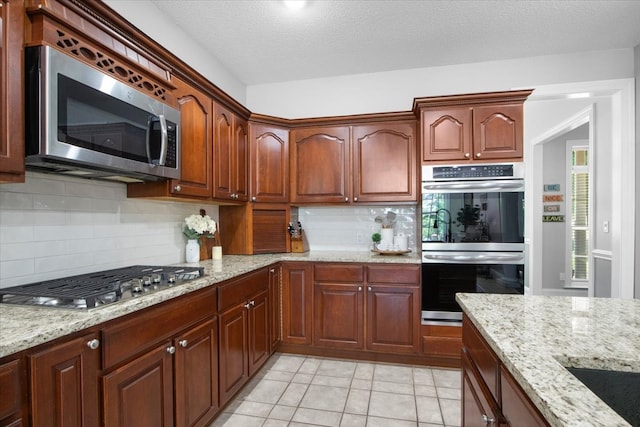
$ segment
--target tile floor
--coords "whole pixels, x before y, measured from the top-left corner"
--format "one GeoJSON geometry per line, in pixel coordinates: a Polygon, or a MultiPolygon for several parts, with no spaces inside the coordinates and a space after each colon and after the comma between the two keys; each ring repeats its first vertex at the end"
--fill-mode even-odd
{"type": "Polygon", "coordinates": [[[461,381],[460,370],[323,358],[276,353],[214,422],[210,427],[251,427],[256,426],[271,427],[290,426],[381,427],[412,427],[461,426],[461,381]]]}

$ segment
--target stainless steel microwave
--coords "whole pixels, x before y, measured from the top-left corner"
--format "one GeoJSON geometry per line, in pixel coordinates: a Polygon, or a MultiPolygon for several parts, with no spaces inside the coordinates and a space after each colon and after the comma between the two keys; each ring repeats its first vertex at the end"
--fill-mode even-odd
{"type": "Polygon", "coordinates": [[[27,168],[91,178],[105,179],[126,182],[153,181],[171,178],[180,179],[180,111],[119,81],[109,75],[49,46],[36,46],[25,48],[25,142],[26,164],[27,168]]]}

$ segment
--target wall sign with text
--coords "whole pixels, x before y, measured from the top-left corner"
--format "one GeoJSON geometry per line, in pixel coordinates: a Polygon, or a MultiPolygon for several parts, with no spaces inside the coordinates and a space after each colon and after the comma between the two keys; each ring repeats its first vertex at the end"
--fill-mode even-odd
{"type": "Polygon", "coordinates": [[[542,217],[542,222],[565,222],[565,218],[563,210],[564,204],[564,194],[560,193],[561,188],[559,184],[544,184],[543,187],[543,199],[542,197],[544,215],[542,217]]]}

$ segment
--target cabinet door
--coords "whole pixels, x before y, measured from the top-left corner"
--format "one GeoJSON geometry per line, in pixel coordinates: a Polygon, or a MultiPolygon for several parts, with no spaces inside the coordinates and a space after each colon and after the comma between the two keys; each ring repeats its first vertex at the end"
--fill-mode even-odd
{"type": "Polygon", "coordinates": [[[232,158],[234,134],[233,121],[233,116],[230,111],[216,104],[215,107],[215,127],[213,164],[214,186],[214,198],[230,199],[233,192],[233,178],[232,158]]]}
{"type": "Polygon", "coordinates": [[[182,334],[174,340],[175,354],[175,414],[177,427],[208,426],[208,422],[219,408],[218,399],[218,319],[214,318],[203,323],[182,334]]]}
{"type": "Polygon", "coordinates": [[[170,187],[171,193],[175,195],[193,196],[207,198],[212,197],[211,170],[212,161],[213,111],[213,102],[207,95],[195,89],[175,77],[173,81],[176,86],[176,95],[181,115],[180,131],[181,145],[181,180],[172,180],[170,187]]]}
{"type": "Polygon", "coordinates": [[[273,353],[281,341],[281,306],[280,267],[274,267],[269,269],[269,309],[270,317],[269,321],[270,333],[270,353],[273,353]]]}
{"type": "Polygon", "coordinates": [[[249,197],[248,181],[249,173],[249,168],[248,163],[249,159],[248,128],[248,122],[234,115],[234,126],[232,152],[232,156],[231,160],[232,164],[232,199],[239,201],[248,201],[249,197]]]}
{"type": "Polygon", "coordinates": [[[462,425],[466,427],[473,427],[500,426],[504,425],[501,418],[499,409],[491,394],[474,368],[473,364],[464,350],[462,356],[462,425]]]}
{"type": "Polygon", "coordinates": [[[243,304],[238,304],[221,314],[219,318],[220,323],[219,344],[219,364],[220,368],[219,377],[219,382],[220,404],[222,406],[245,384],[248,378],[248,341],[247,337],[248,325],[248,311],[243,304]]]}
{"type": "Polygon", "coordinates": [[[31,414],[34,427],[48,426],[65,427],[100,426],[100,409],[98,397],[99,382],[98,377],[100,366],[100,350],[93,345],[99,344],[98,334],[94,333],[64,342],[29,356],[31,397],[31,414]]]}
{"type": "Polygon", "coordinates": [[[314,345],[337,348],[350,349],[364,349],[364,293],[362,284],[314,283],[314,330],[313,341],[314,345]]]}
{"type": "Polygon", "coordinates": [[[252,202],[277,203],[287,203],[289,199],[289,133],[287,129],[273,126],[254,123],[250,123],[251,177],[251,198],[252,202]]]}
{"type": "Polygon", "coordinates": [[[369,283],[367,287],[367,349],[391,353],[419,353],[421,312],[420,303],[420,288],[415,286],[403,286],[399,284],[390,286],[369,283]]]}
{"type": "Polygon", "coordinates": [[[249,300],[248,319],[248,366],[249,376],[253,375],[266,361],[270,354],[270,324],[268,291],[264,291],[253,297],[249,300]]]}
{"type": "Polygon", "coordinates": [[[472,151],[472,110],[469,106],[444,109],[426,109],[422,111],[421,117],[422,135],[422,162],[439,161],[451,161],[470,160],[472,151]]]}
{"type": "Polygon", "coordinates": [[[282,339],[283,343],[300,344],[311,344],[312,329],[312,291],[311,264],[302,262],[282,263],[282,322],[283,332],[282,339]]]}
{"type": "Polygon", "coordinates": [[[415,128],[415,121],[406,123],[377,123],[353,127],[353,201],[362,203],[367,202],[417,202],[417,168],[415,128]]]}
{"type": "Polygon", "coordinates": [[[511,426],[525,426],[529,427],[540,426],[547,426],[549,425],[512,376],[502,365],[501,367],[501,395],[502,413],[507,423],[511,426]]]}
{"type": "Polygon", "coordinates": [[[20,359],[9,361],[0,365],[0,425],[5,426],[21,426],[23,414],[23,380],[26,370],[20,359]]]}
{"type": "Polygon", "coordinates": [[[24,182],[25,163],[24,158],[24,140],[23,81],[23,60],[22,56],[24,27],[24,0],[0,0],[0,158],[0,182],[24,182]]]}
{"type": "Polygon", "coordinates": [[[318,127],[316,128],[297,129],[291,132],[291,180],[292,202],[297,203],[311,203],[315,202],[330,203],[341,203],[350,202],[351,195],[350,138],[350,127],[318,127]]]}
{"type": "Polygon", "coordinates": [[[175,349],[171,342],[167,341],[132,361],[116,369],[103,377],[103,395],[104,427],[155,427],[160,426],[167,427],[172,426],[174,421],[173,380],[173,353],[175,349]]]}
{"type": "Polygon", "coordinates": [[[523,109],[522,104],[514,104],[510,105],[500,105],[473,107],[473,137],[474,145],[473,158],[477,160],[497,159],[508,160],[521,160],[523,156],[523,109]]]}

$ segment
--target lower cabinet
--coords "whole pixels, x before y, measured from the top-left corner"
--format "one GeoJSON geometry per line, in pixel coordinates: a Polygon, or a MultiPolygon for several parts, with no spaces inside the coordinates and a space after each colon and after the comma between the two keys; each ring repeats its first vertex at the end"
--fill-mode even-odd
{"type": "Polygon", "coordinates": [[[277,348],[281,341],[282,337],[281,308],[281,266],[269,268],[269,299],[270,317],[269,321],[270,329],[270,353],[272,354],[277,348]]]}
{"type": "Polygon", "coordinates": [[[99,394],[98,390],[101,354],[99,334],[96,332],[68,340],[37,352],[29,356],[31,400],[30,405],[32,423],[33,427],[54,426],[58,427],[77,426],[100,426],[99,405],[99,394]]]}
{"type": "Polygon", "coordinates": [[[180,427],[208,425],[218,408],[217,376],[218,368],[217,345],[218,319],[214,317],[184,331],[171,339],[161,343],[142,355],[103,376],[103,405],[105,426],[175,426],[180,427]]]}
{"type": "Polygon", "coordinates": [[[522,426],[533,427],[549,425],[513,377],[503,365],[478,331],[465,316],[463,322],[462,379],[462,426],[512,426],[517,427],[522,426]]]}
{"type": "Polygon", "coordinates": [[[388,353],[419,353],[420,340],[420,270],[419,266],[373,265],[338,263],[316,263],[313,270],[314,280],[313,306],[314,310],[313,344],[319,346],[346,349],[360,349],[388,353]]]}
{"type": "Polygon", "coordinates": [[[226,404],[248,380],[264,363],[270,355],[270,334],[268,297],[269,277],[268,268],[251,273],[242,278],[233,280],[219,287],[219,298],[218,305],[220,312],[219,342],[220,372],[219,384],[220,388],[220,405],[226,404]]]}
{"type": "Polygon", "coordinates": [[[308,262],[285,262],[281,264],[282,274],[282,344],[306,345],[310,345],[312,337],[312,291],[313,287],[312,278],[312,263],[308,262]]]}
{"type": "Polygon", "coordinates": [[[23,361],[20,357],[16,359],[6,361],[0,364],[0,426],[5,427],[18,427],[26,424],[26,421],[23,425],[23,418],[26,420],[24,412],[25,406],[23,402],[27,387],[23,385],[25,371],[23,368],[23,361]]]}

